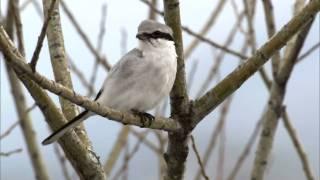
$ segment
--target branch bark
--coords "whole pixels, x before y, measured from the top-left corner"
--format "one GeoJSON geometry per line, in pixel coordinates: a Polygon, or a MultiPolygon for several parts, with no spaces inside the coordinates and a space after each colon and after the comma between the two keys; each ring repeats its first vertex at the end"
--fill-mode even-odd
{"type": "MultiPolygon", "coordinates": [[[[49,12],[53,0],[47,1],[49,0],[43,0],[43,10],[45,19],[49,19],[48,16],[51,15],[47,30],[47,39],[48,43],[51,62],[52,67],[55,79],[55,81],[72,90],[73,86],[69,69],[68,70],[68,65],[66,53],[64,45],[64,41],[60,19],[59,4],[59,0],[55,2],[52,13],[50,15],[49,12]]],[[[78,111],[76,105],[65,99],[59,96],[59,99],[63,113],[67,120],[71,120],[77,115],[78,111]]],[[[92,149],[91,143],[87,136],[83,124],[82,126],[78,126],[75,130],[79,137],[87,147],[92,149]]]]}
{"type": "Polygon", "coordinates": [[[190,126],[192,117],[191,112],[187,90],[185,74],[185,67],[183,53],[183,45],[181,27],[180,15],[179,0],[164,0],[164,17],[166,24],[172,28],[174,37],[177,55],[178,55],[177,60],[178,65],[177,70],[176,79],[172,90],[170,94],[171,106],[171,116],[183,126],[179,131],[173,132],[168,133],[169,140],[167,150],[164,156],[167,165],[167,169],[164,178],[166,180],[182,180],[185,168],[185,162],[188,155],[188,145],[187,143],[189,134],[192,130],[194,128],[190,126]]]}

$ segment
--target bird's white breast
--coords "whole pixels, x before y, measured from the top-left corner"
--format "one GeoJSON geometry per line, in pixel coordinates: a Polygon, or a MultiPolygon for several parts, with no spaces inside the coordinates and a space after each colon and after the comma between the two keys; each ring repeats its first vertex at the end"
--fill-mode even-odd
{"type": "Polygon", "coordinates": [[[112,70],[104,84],[104,90],[101,96],[98,100],[99,103],[120,110],[130,110],[134,109],[140,111],[146,111],[151,109],[161,102],[162,99],[169,95],[171,89],[174,83],[177,69],[177,57],[174,44],[172,41],[158,39],[151,42],[145,42],[141,43],[138,49],[123,58],[112,70]]]}
{"type": "MultiPolygon", "coordinates": [[[[144,46],[140,47],[142,51],[143,59],[149,63],[150,70],[146,72],[150,78],[148,84],[146,81],[146,86],[150,85],[150,91],[149,95],[145,96],[146,105],[145,108],[147,110],[152,108],[156,106],[163,99],[168,96],[171,90],[175,80],[177,68],[177,57],[174,44],[172,41],[163,40],[159,39],[152,42],[154,44],[148,44],[144,46]]],[[[148,89],[148,87],[145,88],[148,89]]]]}

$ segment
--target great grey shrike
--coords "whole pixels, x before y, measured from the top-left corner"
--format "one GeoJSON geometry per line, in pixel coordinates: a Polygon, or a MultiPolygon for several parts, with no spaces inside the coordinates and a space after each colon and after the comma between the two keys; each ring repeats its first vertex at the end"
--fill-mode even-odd
{"type": "MultiPolygon", "coordinates": [[[[136,36],[139,42],[139,46],[130,51],[121,58],[112,68],[103,84],[103,86],[94,100],[102,105],[122,111],[127,111],[144,112],[153,108],[170,93],[176,76],[177,66],[177,57],[174,44],[172,29],[166,25],[150,20],[143,20],[138,27],[138,32],[136,36]]],[[[42,142],[43,145],[49,144],[55,141],[89,117],[95,113],[85,110],[73,119],[56,131],[42,142]]]]}

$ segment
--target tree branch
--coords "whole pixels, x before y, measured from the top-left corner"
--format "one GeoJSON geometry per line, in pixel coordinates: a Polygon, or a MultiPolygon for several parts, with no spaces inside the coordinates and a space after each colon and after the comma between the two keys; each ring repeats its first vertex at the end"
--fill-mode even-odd
{"type": "Polygon", "coordinates": [[[170,94],[171,106],[171,116],[176,120],[182,125],[182,129],[176,132],[168,133],[169,139],[167,150],[164,156],[167,165],[167,169],[164,178],[166,180],[182,180],[185,168],[185,162],[188,155],[188,146],[187,142],[189,134],[193,128],[190,123],[192,118],[188,95],[187,90],[185,72],[185,66],[183,54],[183,44],[181,28],[180,13],[179,0],[164,0],[164,17],[166,24],[172,28],[175,42],[176,50],[178,56],[177,61],[177,72],[175,82],[170,94]]]}

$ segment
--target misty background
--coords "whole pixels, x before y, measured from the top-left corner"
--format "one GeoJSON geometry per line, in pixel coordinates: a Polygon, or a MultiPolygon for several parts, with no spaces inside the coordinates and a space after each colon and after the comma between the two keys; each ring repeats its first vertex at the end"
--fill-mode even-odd
{"type": "MultiPolygon", "coordinates": [[[[100,0],[90,1],[68,0],[66,2],[83,29],[95,45],[97,41],[101,14],[101,6],[106,3],[107,7],[106,33],[102,50],[111,64],[115,64],[123,54],[121,43],[126,32],[127,51],[133,48],[137,45],[135,37],[138,24],[148,17],[149,7],[137,0],[100,0]]],[[[312,171],[317,179],[319,179],[319,66],[320,56],[318,49],[295,67],[289,81],[284,102],[288,113],[310,162],[312,171]]],[[[269,93],[257,72],[236,91],[226,120],[225,177],[228,176],[249,138],[266,105],[269,93]]],[[[280,119],[271,156],[271,162],[266,175],[266,179],[279,180],[303,180],[305,177],[300,160],[289,137],[280,119]]],[[[0,141],[2,153],[18,148],[22,148],[23,152],[7,157],[1,157],[1,180],[34,179],[34,175],[23,137],[20,128],[15,128],[9,136],[0,141]]],[[[95,151],[103,164],[112,147],[122,125],[95,115],[84,123],[95,151]]],[[[89,77],[91,74],[95,60],[60,7],[61,19],[66,50],[78,67],[89,77]]],[[[198,65],[192,86],[190,90],[190,96],[193,100],[196,94],[207,75],[214,60],[214,54],[220,51],[202,42],[187,60],[186,67],[187,77],[194,62],[198,60],[198,65]]],[[[197,32],[201,29],[218,2],[210,0],[192,1],[180,1],[182,24],[197,32]]],[[[129,164],[129,179],[158,179],[158,159],[154,152],[142,145],[140,149],[129,164]]],[[[23,26],[26,56],[29,61],[32,56],[42,24],[42,21],[34,9],[33,5],[29,5],[21,14],[23,26]]],[[[1,134],[18,119],[9,86],[4,61],[0,59],[1,69],[1,134]]],[[[229,0],[215,24],[206,36],[215,41],[223,44],[236,19],[229,0]]],[[[193,132],[200,154],[203,155],[217,120],[219,107],[199,124],[193,132]]],[[[63,175],[57,158],[54,152],[54,146],[39,146],[44,158],[51,179],[62,179],[63,175]]],[[[292,18],[293,0],[273,1],[277,31],[292,18]]],[[[263,9],[261,1],[257,1],[255,20],[255,28],[258,47],[266,42],[267,38],[263,9]]],[[[31,112],[32,121],[39,143],[50,134],[48,127],[41,112],[37,108],[31,112]]],[[[46,41],[45,39],[37,67],[38,72],[54,80],[46,41]]],[[[193,151],[190,147],[185,174],[185,180],[193,179],[199,167],[193,151]]],[[[319,14],[316,19],[306,40],[302,53],[319,41],[319,14]]],[[[238,65],[238,59],[231,55],[226,54],[219,74],[222,79],[238,65]]],[[[248,158],[242,167],[236,179],[249,179],[256,147],[254,146],[248,158]]],[[[211,178],[216,176],[218,142],[214,154],[207,167],[207,173],[211,178]]],[[[83,87],[76,75],[72,74],[73,84],[75,91],[83,95],[87,95],[87,89],[83,87]]],[[[230,48],[240,52],[244,36],[238,32],[230,48]]],[[[106,75],[104,68],[99,68],[96,82],[94,86],[97,93],[106,75]]],[[[2,16],[6,14],[8,0],[0,0],[2,16]]],[[[184,48],[194,38],[184,33],[184,48]]],[[[129,142],[131,149],[137,140],[135,137],[129,136],[129,142]]],[[[29,107],[34,103],[25,90],[29,107]]],[[[122,166],[123,157],[119,157],[116,169],[122,166]]],[[[239,10],[243,9],[242,1],[236,0],[239,10]]],[[[271,78],[270,61],[265,66],[271,78]]],[[[149,133],[147,138],[155,142],[154,134],[149,133]]],[[[158,9],[163,9],[162,1],[158,1],[158,9]]],[[[164,22],[161,16],[156,17],[160,22],[164,22]]],[[[71,175],[76,176],[69,164],[71,175]]],[[[58,98],[51,94],[54,100],[58,103],[58,98]]],[[[218,82],[213,81],[210,86],[211,87],[218,82]]]]}

